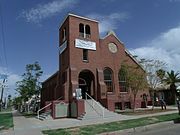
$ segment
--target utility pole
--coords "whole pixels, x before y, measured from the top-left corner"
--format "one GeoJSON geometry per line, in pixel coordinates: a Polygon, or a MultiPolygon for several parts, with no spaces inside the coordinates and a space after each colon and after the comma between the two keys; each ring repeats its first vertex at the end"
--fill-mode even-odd
{"type": "Polygon", "coordinates": [[[2,88],[1,94],[0,105],[0,112],[2,108],[2,104],[3,102],[2,99],[3,101],[3,97],[4,87],[5,79],[3,79],[2,88]]]}

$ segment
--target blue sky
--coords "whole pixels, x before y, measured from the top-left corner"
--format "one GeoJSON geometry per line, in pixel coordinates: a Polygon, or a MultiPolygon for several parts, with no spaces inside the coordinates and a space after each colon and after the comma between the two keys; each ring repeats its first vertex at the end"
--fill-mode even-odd
{"type": "Polygon", "coordinates": [[[5,44],[4,43],[6,53],[4,53],[3,44],[2,27],[0,30],[0,74],[5,72],[9,74],[8,82],[9,88],[6,93],[14,93],[13,87],[15,83],[25,71],[25,65],[37,61],[39,62],[44,72],[42,79],[43,80],[55,72],[58,68],[58,29],[60,24],[68,13],[72,13],[92,18],[98,20],[100,25],[100,34],[102,38],[110,29],[114,30],[119,39],[124,42],[126,48],[132,52],[132,53],[144,58],[157,59],[164,61],[168,64],[169,69],[180,70],[179,62],[180,58],[180,0],[1,0],[1,14],[3,18],[3,25],[5,44]],[[7,59],[7,63],[6,65],[5,54],[7,59]]]}

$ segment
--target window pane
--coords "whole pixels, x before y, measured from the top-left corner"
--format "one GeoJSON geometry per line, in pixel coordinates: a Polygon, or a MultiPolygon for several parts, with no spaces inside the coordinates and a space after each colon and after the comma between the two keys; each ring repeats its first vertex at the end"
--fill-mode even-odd
{"type": "Polygon", "coordinates": [[[113,92],[113,88],[112,77],[112,73],[110,69],[105,69],[104,72],[104,81],[106,85],[107,91],[108,92],[113,92]]]}
{"type": "Polygon", "coordinates": [[[126,79],[126,73],[124,69],[121,69],[119,72],[118,76],[119,78],[119,91],[122,92],[127,92],[127,88],[126,79]]]}
{"type": "Polygon", "coordinates": [[[86,34],[91,34],[90,31],[90,27],[91,26],[87,25],[85,27],[86,34]]]}
{"type": "Polygon", "coordinates": [[[65,41],[66,37],[66,29],[65,27],[62,31],[62,41],[65,41]]]}
{"type": "Polygon", "coordinates": [[[84,26],[81,22],[79,25],[79,31],[80,33],[84,33],[84,26]]]}
{"type": "Polygon", "coordinates": [[[87,49],[83,49],[83,60],[87,61],[88,59],[88,50],[87,49]]]}

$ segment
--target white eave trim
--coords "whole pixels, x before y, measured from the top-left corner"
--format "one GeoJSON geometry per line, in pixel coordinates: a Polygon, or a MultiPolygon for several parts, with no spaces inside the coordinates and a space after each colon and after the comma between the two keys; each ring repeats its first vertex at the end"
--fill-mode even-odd
{"type": "Polygon", "coordinates": [[[98,21],[96,20],[85,17],[77,15],[70,13],[65,17],[65,18],[60,25],[59,29],[60,27],[61,29],[61,27],[64,23],[66,19],[70,16],[76,17],[79,18],[86,20],[92,21],[98,23],[98,21]]]}
{"type": "Polygon", "coordinates": [[[54,74],[49,77],[44,81],[41,83],[44,83],[48,81],[54,77],[54,76],[58,75],[59,71],[56,71],[54,74]]]}
{"type": "Polygon", "coordinates": [[[77,15],[70,13],[69,12],[68,16],[72,16],[83,19],[91,21],[98,23],[98,21],[93,19],[90,19],[90,18],[77,15]]]}
{"type": "Polygon", "coordinates": [[[131,53],[126,49],[125,50],[125,51],[137,64],[146,72],[144,68],[142,66],[137,60],[138,59],[135,59],[131,53]]]}
{"type": "MultiPolygon", "coordinates": [[[[112,34],[123,46],[124,44],[116,35],[112,34]]],[[[104,39],[103,40],[109,36],[111,35],[108,34],[104,37],[100,39],[104,39]]]]}

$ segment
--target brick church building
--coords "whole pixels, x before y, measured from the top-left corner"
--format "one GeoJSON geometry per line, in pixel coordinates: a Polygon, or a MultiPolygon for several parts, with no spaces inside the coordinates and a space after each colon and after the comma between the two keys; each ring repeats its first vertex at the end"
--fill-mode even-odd
{"type": "MultiPolygon", "coordinates": [[[[76,102],[80,110],[77,109],[77,111],[83,112],[84,110],[83,104],[87,95],[91,97],[100,103],[109,110],[114,111],[117,109],[124,109],[133,107],[133,96],[130,90],[127,89],[126,84],[126,77],[121,74],[121,63],[126,59],[129,64],[139,65],[135,59],[132,56],[126,49],[124,45],[118,38],[115,33],[111,31],[104,37],[100,38],[99,34],[99,30],[98,21],[88,18],[72,14],[68,14],[68,15],[65,19],[60,26],[59,31],[59,70],[45,81],[43,82],[41,94],[41,105],[42,107],[54,101],[62,101],[68,103],[69,107],[72,102],[76,102]]],[[[150,100],[150,96],[148,91],[143,91],[138,93],[136,101],[136,107],[144,107],[144,95],[146,95],[148,101],[150,100]]],[[[73,109],[68,109],[70,114],[73,109]]]]}

